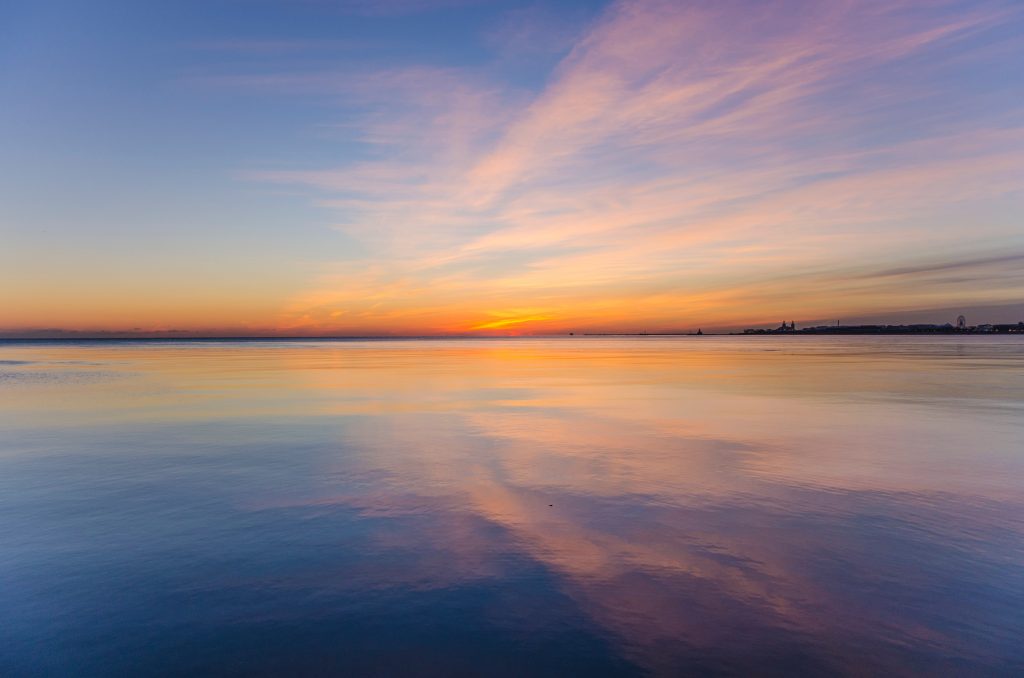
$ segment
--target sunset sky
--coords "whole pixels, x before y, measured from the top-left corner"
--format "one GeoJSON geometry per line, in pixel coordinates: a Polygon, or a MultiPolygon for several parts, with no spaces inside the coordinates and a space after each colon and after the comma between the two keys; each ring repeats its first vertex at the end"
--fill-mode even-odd
{"type": "Polygon", "coordinates": [[[0,332],[10,335],[49,331],[341,335],[675,331],[866,320],[1003,322],[1024,320],[1024,4],[1017,0],[493,2],[410,0],[94,0],[7,0],[0,4],[0,332]]]}

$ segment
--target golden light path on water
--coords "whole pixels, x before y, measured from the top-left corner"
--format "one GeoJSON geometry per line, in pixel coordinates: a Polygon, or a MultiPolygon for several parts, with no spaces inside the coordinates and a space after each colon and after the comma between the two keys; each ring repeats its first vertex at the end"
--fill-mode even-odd
{"type": "Polygon", "coordinates": [[[444,673],[468,668],[493,673],[581,671],[640,672],[799,670],[915,672],[949,669],[1003,671],[1020,666],[1024,595],[1024,343],[1018,337],[772,337],[596,338],[318,342],[0,343],[2,508],[16,520],[4,528],[10,548],[0,567],[8,586],[0,599],[14,614],[5,667],[36,666],[30,647],[53,646],[50,670],[96,662],[146,671],[172,647],[191,649],[195,669],[309,665],[349,671],[387,656],[444,673]],[[108,573],[148,591],[100,602],[117,585],[108,573]],[[43,582],[77,572],[61,595],[43,582]],[[164,640],[127,630],[141,619],[164,640]],[[231,642],[255,644],[249,655],[233,654],[231,642]],[[148,606],[158,591],[164,607],[148,606]]]}

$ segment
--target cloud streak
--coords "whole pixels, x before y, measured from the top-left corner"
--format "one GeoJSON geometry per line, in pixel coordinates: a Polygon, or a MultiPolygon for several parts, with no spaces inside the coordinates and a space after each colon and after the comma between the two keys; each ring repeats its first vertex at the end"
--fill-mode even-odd
{"type": "Polygon", "coordinates": [[[336,215],[335,224],[362,244],[358,255],[341,253],[308,290],[292,299],[278,323],[298,331],[553,331],[730,326],[779,316],[814,318],[946,305],[937,296],[951,294],[940,278],[965,266],[976,274],[953,289],[958,303],[974,304],[1010,302],[1024,290],[1020,276],[999,273],[1024,247],[1024,236],[1015,222],[1024,188],[1024,106],[1009,83],[983,78],[993,59],[981,50],[1009,39],[1001,28],[1022,20],[1019,7],[1001,2],[673,3],[617,2],[584,32],[538,90],[524,90],[480,69],[394,68],[371,74],[254,74],[219,83],[310,95],[344,95],[344,127],[362,150],[359,158],[328,168],[246,171],[248,180],[297,186],[336,215]]]}

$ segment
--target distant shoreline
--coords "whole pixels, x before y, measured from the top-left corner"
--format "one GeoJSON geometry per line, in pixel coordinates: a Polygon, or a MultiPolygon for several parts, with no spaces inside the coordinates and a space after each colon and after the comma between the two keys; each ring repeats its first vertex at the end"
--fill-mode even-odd
{"type": "Polygon", "coordinates": [[[240,342],[251,343],[321,341],[329,342],[392,341],[396,342],[469,340],[482,341],[563,339],[584,338],[603,338],[732,337],[764,337],[783,338],[807,336],[924,336],[947,337],[1024,335],[1024,331],[1015,329],[1008,331],[981,331],[845,330],[820,331],[814,330],[801,330],[784,332],[764,330],[749,332],[659,333],[583,333],[543,335],[487,336],[465,335],[437,336],[221,336],[167,337],[135,337],[131,336],[83,337],[0,337],[0,344],[34,343],[161,343],[199,342],[224,343],[240,342]]]}
{"type": "Polygon", "coordinates": [[[1024,334],[1024,322],[1014,324],[990,324],[961,328],[950,326],[876,326],[872,325],[862,326],[840,326],[832,327],[824,326],[795,329],[747,329],[742,332],[730,333],[738,336],[763,335],[782,336],[807,335],[956,335],[1024,334]]]}

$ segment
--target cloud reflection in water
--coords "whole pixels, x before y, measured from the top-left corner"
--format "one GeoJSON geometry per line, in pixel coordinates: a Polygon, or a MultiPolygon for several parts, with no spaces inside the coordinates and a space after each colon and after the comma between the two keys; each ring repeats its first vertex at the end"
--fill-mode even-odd
{"type": "Polygon", "coordinates": [[[830,339],[528,340],[340,343],[0,345],[6,369],[60,375],[56,361],[81,360],[74,370],[119,373],[120,379],[7,380],[0,507],[5,513],[2,604],[13,611],[0,669],[102,674],[111,668],[160,674],[170,661],[183,670],[259,673],[381,670],[390,673],[738,672],[743,673],[1009,671],[1023,660],[1017,641],[1024,629],[1024,497],[1020,490],[1024,346],[1009,339],[830,339]]]}

